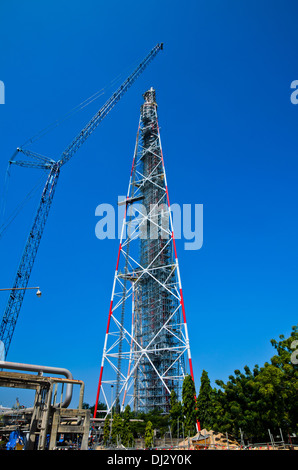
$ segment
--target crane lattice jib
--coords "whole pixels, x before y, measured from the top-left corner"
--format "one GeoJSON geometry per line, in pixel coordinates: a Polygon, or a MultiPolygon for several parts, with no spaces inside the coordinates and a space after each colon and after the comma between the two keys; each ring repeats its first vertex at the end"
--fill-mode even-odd
{"type": "Polygon", "coordinates": [[[25,293],[25,289],[27,286],[36,256],[44,228],[53,198],[59,175],[59,169],[56,165],[51,170],[44,188],[39,206],[30,232],[22,256],[15,279],[12,290],[9,297],[0,327],[0,338],[4,345],[4,353],[6,358],[15,328],[25,293]]]}
{"type": "Polygon", "coordinates": [[[47,157],[37,154],[26,149],[18,148],[15,153],[21,152],[26,156],[34,160],[32,161],[22,161],[18,160],[9,162],[24,167],[35,168],[47,170],[50,169],[46,184],[44,188],[39,206],[30,232],[27,240],[3,317],[0,327],[0,339],[4,346],[4,352],[5,360],[9,349],[25,293],[25,288],[27,287],[45,225],[53,199],[61,167],[69,160],[92,133],[98,125],[111,110],[145,69],[159,51],[163,49],[163,44],[161,43],[156,45],[134,71],[122,84],[106,102],[100,110],[99,110],[65,150],[62,154],[61,158],[57,162],[47,157]]]}

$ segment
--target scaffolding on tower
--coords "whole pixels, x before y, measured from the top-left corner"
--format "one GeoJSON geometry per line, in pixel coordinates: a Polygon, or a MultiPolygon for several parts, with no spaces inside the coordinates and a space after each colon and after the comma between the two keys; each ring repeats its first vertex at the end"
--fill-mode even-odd
{"type": "Polygon", "coordinates": [[[155,89],[151,89],[144,93],[131,171],[126,199],[119,203],[125,206],[122,228],[102,357],[94,415],[95,418],[100,397],[107,407],[107,415],[113,409],[119,412],[128,404],[136,412],[148,412],[158,408],[167,414],[170,409],[170,396],[173,389],[177,398],[181,399],[182,386],[188,367],[190,374],[194,380],[182,289],[173,226],[158,120],[155,89]]]}

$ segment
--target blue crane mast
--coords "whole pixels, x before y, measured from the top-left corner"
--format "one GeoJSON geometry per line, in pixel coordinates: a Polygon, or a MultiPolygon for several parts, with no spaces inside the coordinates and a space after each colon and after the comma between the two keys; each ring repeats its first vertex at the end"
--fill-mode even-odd
{"type": "Polygon", "coordinates": [[[42,194],[39,206],[22,255],[11,291],[2,320],[0,328],[0,340],[3,343],[5,359],[6,359],[22,304],[27,286],[36,257],[38,249],[55,192],[61,167],[71,159],[81,146],[93,132],[101,122],[145,69],[152,60],[163,47],[163,43],[158,43],[132,73],[113,94],[73,140],[63,152],[60,159],[56,161],[44,156],[30,151],[26,149],[17,148],[14,156],[20,152],[32,160],[16,160],[10,162],[21,166],[31,168],[35,168],[49,170],[49,174],[42,194]]]}

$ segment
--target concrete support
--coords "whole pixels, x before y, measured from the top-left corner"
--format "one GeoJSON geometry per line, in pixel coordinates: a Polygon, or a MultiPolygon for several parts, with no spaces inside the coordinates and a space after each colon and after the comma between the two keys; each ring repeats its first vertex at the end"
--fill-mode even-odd
{"type": "Polygon", "coordinates": [[[57,439],[59,439],[59,434],[72,434],[76,436],[80,435],[80,450],[87,450],[90,426],[90,410],[82,409],[84,393],[84,382],[66,378],[61,378],[45,377],[41,375],[26,374],[17,372],[6,372],[0,371],[0,387],[5,387],[31,389],[35,389],[35,399],[33,408],[22,411],[26,414],[26,425],[24,425],[24,432],[28,433],[28,440],[25,450],[47,450],[47,435],[50,434],[49,450],[54,450],[57,446],[57,439]],[[75,384],[80,386],[79,404],[78,409],[70,409],[62,407],[65,402],[61,396],[60,404],[52,404],[53,392],[58,384],[62,386],[66,384],[66,389],[75,384]]]}

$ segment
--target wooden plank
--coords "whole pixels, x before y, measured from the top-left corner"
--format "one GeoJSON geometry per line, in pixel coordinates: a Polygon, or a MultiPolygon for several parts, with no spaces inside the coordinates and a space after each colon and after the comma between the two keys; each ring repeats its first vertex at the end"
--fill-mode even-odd
{"type": "Polygon", "coordinates": [[[84,426],[70,425],[59,425],[58,429],[58,433],[75,433],[80,434],[84,433],[84,426]]]}

